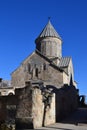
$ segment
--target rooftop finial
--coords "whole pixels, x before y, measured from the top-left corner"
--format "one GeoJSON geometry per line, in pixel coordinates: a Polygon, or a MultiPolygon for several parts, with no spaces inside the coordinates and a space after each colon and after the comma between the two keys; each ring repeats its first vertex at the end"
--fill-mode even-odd
{"type": "Polygon", "coordinates": [[[51,17],[49,15],[48,19],[50,22],[51,17]]]}

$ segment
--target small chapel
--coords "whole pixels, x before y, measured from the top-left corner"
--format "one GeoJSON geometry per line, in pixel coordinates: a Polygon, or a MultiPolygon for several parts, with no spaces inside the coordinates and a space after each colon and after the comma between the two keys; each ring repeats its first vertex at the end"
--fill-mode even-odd
{"type": "MultiPolygon", "coordinates": [[[[78,106],[78,96],[77,85],[74,79],[74,72],[73,67],[72,58],[68,56],[66,57],[62,56],[62,39],[51,23],[50,19],[48,22],[42,30],[38,37],[35,40],[36,47],[34,52],[31,54],[23,61],[22,62],[19,67],[14,70],[11,74],[11,82],[10,91],[12,90],[13,93],[2,96],[0,96],[0,103],[3,104],[2,102],[5,102],[0,109],[1,112],[3,108],[2,116],[1,114],[0,116],[1,117],[0,121],[10,119],[14,119],[15,121],[16,127],[21,129],[24,128],[37,128],[42,126],[46,126],[50,124],[52,124],[61,120],[65,117],[69,115],[72,111],[76,110],[78,106]],[[10,115],[8,111],[10,111],[10,106],[15,109],[14,110],[13,115],[10,115]]],[[[4,88],[8,90],[10,89],[6,88],[4,88]]]]}

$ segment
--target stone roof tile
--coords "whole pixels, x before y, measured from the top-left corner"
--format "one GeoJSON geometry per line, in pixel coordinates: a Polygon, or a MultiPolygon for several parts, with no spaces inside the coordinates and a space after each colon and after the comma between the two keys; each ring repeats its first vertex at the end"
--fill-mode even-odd
{"type": "Polygon", "coordinates": [[[67,67],[69,64],[71,57],[62,57],[60,60],[58,67],[63,68],[63,67],[67,67]]]}
{"type": "Polygon", "coordinates": [[[61,39],[61,38],[52,25],[50,21],[50,19],[47,24],[42,31],[36,40],[40,39],[38,38],[51,37],[55,37],[61,39]]]}

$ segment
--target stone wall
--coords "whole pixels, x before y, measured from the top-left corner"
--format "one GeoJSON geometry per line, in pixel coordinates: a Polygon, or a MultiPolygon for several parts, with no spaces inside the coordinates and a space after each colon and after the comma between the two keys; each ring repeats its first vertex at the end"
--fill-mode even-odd
{"type": "Polygon", "coordinates": [[[5,104],[4,99],[3,101],[1,97],[0,99],[0,122],[4,122],[6,119],[6,113],[7,115],[6,110],[6,102],[5,104]]]}
{"type": "Polygon", "coordinates": [[[74,86],[70,86],[66,85],[64,87],[56,91],[56,120],[57,122],[60,121],[66,117],[70,115],[69,114],[76,110],[78,106],[78,97],[76,88],[74,86]]]}
{"type": "Polygon", "coordinates": [[[43,125],[46,126],[50,124],[56,123],[55,122],[55,94],[53,94],[51,105],[50,108],[48,105],[45,109],[45,105],[43,101],[43,96],[40,89],[36,88],[35,90],[34,88],[33,95],[33,107],[32,111],[34,124],[34,128],[37,128],[43,126],[43,125]]]}
{"type": "Polygon", "coordinates": [[[37,128],[42,126],[44,121],[44,126],[54,123],[55,123],[55,95],[53,95],[52,100],[51,106],[47,108],[46,109],[45,116],[44,113],[44,108],[45,110],[43,100],[42,90],[36,86],[32,87],[32,85],[31,84],[27,84],[29,85],[24,88],[22,88],[16,89],[16,96],[18,100],[17,102],[16,113],[16,124],[17,128],[21,128],[19,129],[26,128],[37,128]]]}
{"type": "Polygon", "coordinates": [[[28,86],[26,83],[26,86],[23,88],[16,89],[15,93],[16,95],[17,100],[16,111],[16,118],[15,116],[16,124],[16,129],[22,129],[31,128],[32,129],[33,128],[33,124],[32,111],[32,94],[31,85],[29,82],[28,86]]]}
{"type": "Polygon", "coordinates": [[[55,94],[53,94],[51,106],[47,108],[46,112],[45,125],[46,126],[52,124],[56,122],[56,110],[55,112],[56,108],[55,99],[55,94]]]}
{"type": "Polygon", "coordinates": [[[49,85],[52,85],[58,88],[62,87],[63,85],[63,73],[56,69],[54,69],[50,64],[46,71],[44,71],[42,75],[42,79],[49,82],[49,85]]]}
{"type": "MultiPolygon", "coordinates": [[[[11,118],[15,118],[14,115],[15,117],[14,113],[9,114],[11,113],[9,113],[9,108],[13,106],[14,108],[14,105],[16,109],[16,105],[17,101],[14,95],[10,95],[8,96],[0,96],[0,122],[6,122],[8,120],[9,123],[10,119],[11,118]],[[8,119],[9,117],[9,121],[8,119]]],[[[15,110],[14,109],[14,111],[15,111],[15,110]]]]}
{"type": "Polygon", "coordinates": [[[35,128],[42,126],[43,116],[44,105],[42,101],[42,97],[41,92],[40,90],[36,88],[35,90],[34,88],[33,95],[33,103],[32,101],[33,105],[32,112],[33,115],[34,127],[37,127],[35,128]],[[39,106],[39,107],[38,108],[38,106],[39,106]]]}
{"type": "Polygon", "coordinates": [[[42,126],[47,126],[47,125],[55,123],[55,119],[57,121],[59,121],[68,115],[77,108],[78,104],[76,103],[78,103],[77,99],[78,97],[76,89],[74,86],[70,86],[66,85],[61,88],[57,88],[57,87],[50,85],[48,85],[43,89],[47,88],[52,89],[53,94],[52,95],[52,99],[50,105],[45,106],[45,103],[43,99],[44,98],[42,86],[41,88],[39,82],[35,84],[36,83],[27,82],[27,83],[24,88],[20,88],[16,89],[15,93],[15,97],[14,95],[10,96],[1,96],[0,99],[0,122],[4,122],[8,119],[10,119],[9,111],[8,111],[10,106],[16,106],[15,109],[15,115],[14,119],[16,119],[16,127],[21,128],[19,129],[26,128],[37,128],[42,126]],[[54,100],[56,99],[56,101],[54,100]],[[56,95],[56,98],[55,97],[56,95]]]}
{"type": "Polygon", "coordinates": [[[51,58],[56,57],[57,57],[61,58],[62,54],[62,46],[61,48],[62,44],[62,41],[60,39],[52,37],[53,38],[49,37],[47,37],[43,38],[40,42],[42,43],[39,43],[39,46],[37,42],[36,47],[43,55],[45,55],[47,57],[51,58]],[[48,50],[49,50],[49,51],[48,52],[48,50]]]}
{"type": "Polygon", "coordinates": [[[16,119],[18,117],[19,118],[28,117],[32,117],[32,95],[31,86],[29,86],[31,85],[27,86],[23,88],[16,89],[17,104],[16,111],[17,111],[16,114],[16,119]]]}
{"type": "Polygon", "coordinates": [[[50,84],[55,86],[59,87],[63,86],[63,74],[60,70],[59,71],[57,67],[53,65],[45,59],[34,52],[31,56],[24,60],[24,61],[19,68],[12,73],[12,86],[17,88],[18,87],[23,87],[25,84],[25,82],[32,79],[33,80],[43,80],[47,82],[50,82],[50,84]]]}

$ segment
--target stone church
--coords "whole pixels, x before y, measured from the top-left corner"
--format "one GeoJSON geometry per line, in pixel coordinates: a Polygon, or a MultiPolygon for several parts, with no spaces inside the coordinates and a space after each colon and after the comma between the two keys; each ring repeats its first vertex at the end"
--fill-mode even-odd
{"type": "MultiPolygon", "coordinates": [[[[49,20],[47,24],[43,29],[42,31],[36,39],[35,41],[36,47],[35,51],[30,55],[22,62],[18,68],[11,73],[11,86],[10,91],[12,90],[13,91],[13,95],[11,94],[2,96],[1,94],[0,99],[0,103],[3,104],[2,101],[5,102],[4,105],[5,106],[1,105],[0,109],[1,113],[3,108],[4,113],[3,120],[7,120],[7,118],[12,118],[8,112],[8,106],[15,106],[15,114],[14,118],[16,123],[16,127],[21,128],[37,128],[43,126],[44,126],[57,122],[61,120],[68,115],[78,107],[77,99],[78,97],[76,82],[75,83],[74,76],[73,65],[71,57],[63,57],[62,54],[62,40],[61,38],[49,20]]],[[[1,115],[0,115],[1,118],[3,116],[1,115]]]]}
{"type": "Polygon", "coordinates": [[[56,86],[54,87],[61,88],[65,84],[69,85],[72,83],[76,88],[76,82],[75,84],[74,77],[73,66],[71,57],[62,57],[62,40],[61,38],[52,25],[50,21],[49,21],[38,37],[37,37],[35,41],[36,45],[36,48],[34,52],[22,62],[22,63],[12,74],[12,86],[16,87],[15,88],[19,87],[23,87],[25,85],[25,81],[32,80],[34,81],[41,80],[45,83],[51,85],[56,86]]]}

